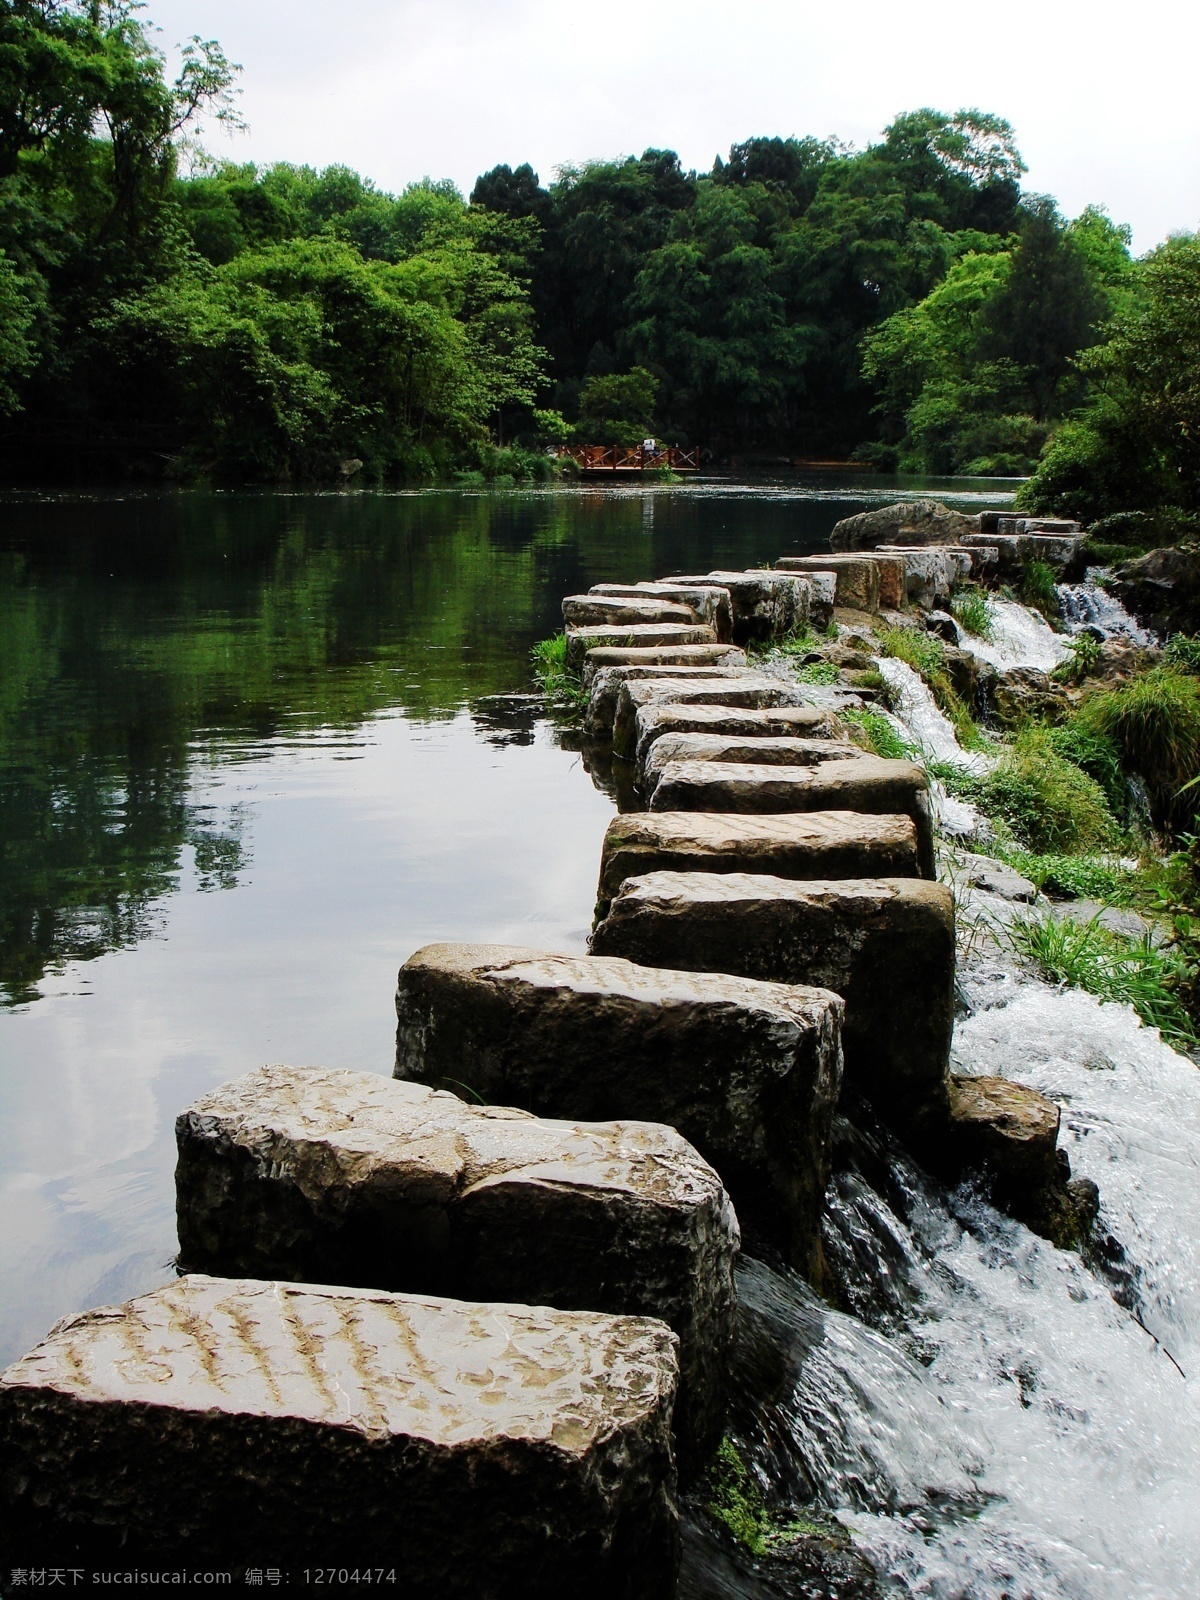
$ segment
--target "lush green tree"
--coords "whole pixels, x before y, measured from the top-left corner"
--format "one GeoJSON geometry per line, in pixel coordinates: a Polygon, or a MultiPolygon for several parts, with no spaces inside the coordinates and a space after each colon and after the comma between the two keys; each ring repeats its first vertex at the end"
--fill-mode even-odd
{"type": "Polygon", "coordinates": [[[629,373],[591,376],[582,386],[580,398],[580,417],[575,431],[579,442],[633,446],[654,433],[654,418],[659,379],[645,368],[635,367],[629,373]]]}

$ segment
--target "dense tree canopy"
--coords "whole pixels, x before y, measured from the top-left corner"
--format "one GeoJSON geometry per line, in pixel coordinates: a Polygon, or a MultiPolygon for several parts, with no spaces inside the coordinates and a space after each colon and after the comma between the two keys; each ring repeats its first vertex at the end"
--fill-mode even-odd
{"type": "Polygon", "coordinates": [[[1182,337],[1164,331],[1187,284],[1183,245],[1143,266],[1130,260],[1128,235],[1094,207],[1068,223],[1048,198],[1021,193],[1022,162],[1009,124],[981,110],[905,112],[862,151],[817,138],[747,137],[706,173],[686,171],[670,149],[561,169],[546,187],[528,163],[496,166],[479,178],[468,204],[451,184],[426,180],[392,196],[349,169],[212,162],[188,142],[198,113],[236,122],[235,71],[214,41],[191,40],[174,81],[139,24],[137,0],[3,0],[0,4],[0,446],[10,472],[195,474],[246,481],[362,472],[369,480],[466,468],[532,470],[546,441],[596,432],[603,444],[648,433],[722,456],[848,456],[930,471],[1027,471],[1041,450],[1090,450],[1114,417],[1125,430],[1124,458],[1143,458],[1152,438],[1155,483],[1188,479],[1186,424],[1155,409],[1141,371],[1163,381],[1182,337]]]}

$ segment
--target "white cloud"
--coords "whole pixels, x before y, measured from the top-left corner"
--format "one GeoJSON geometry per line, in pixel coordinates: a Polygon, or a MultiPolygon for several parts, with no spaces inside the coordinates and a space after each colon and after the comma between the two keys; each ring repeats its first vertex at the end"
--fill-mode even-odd
{"type": "Polygon", "coordinates": [[[1200,226],[1200,100],[1191,77],[1200,39],[1200,10],[1175,0],[1147,0],[1135,11],[1112,0],[1013,0],[1001,9],[940,0],[905,8],[890,0],[862,0],[854,6],[763,0],[739,6],[700,0],[613,0],[603,8],[557,0],[439,0],[150,0],[149,12],[169,45],[194,33],[217,37],[243,68],[243,106],[251,131],[228,145],[215,133],[209,144],[242,159],[345,162],[392,189],[426,174],[451,177],[468,192],[477,174],[498,162],[531,161],[545,182],[560,163],[663,145],[678,150],[686,165],[705,168],[734,141],[754,133],[837,135],[862,145],[902,109],[975,106],[1006,116],[1015,126],[1033,188],[1054,193],[1070,215],[1094,201],[1134,227],[1137,248],[1147,249],[1171,231],[1200,226]]]}

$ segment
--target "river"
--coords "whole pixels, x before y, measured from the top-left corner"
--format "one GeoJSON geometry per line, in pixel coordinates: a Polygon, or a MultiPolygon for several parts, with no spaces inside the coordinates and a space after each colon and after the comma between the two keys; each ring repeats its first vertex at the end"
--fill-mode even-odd
{"type": "MultiPolygon", "coordinates": [[[[390,1072],[395,969],[416,947],[435,939],[489,940],[579,951],[590,922],[601,839],[613,808],[529,697],[528,648],[558,627],[560,598],[594,583],[757,563],[822,547],[834,520],[897,494],[897,485],[871,480],[476,493],[8,495],[0,499],[0,1349],[4,1361],[36,1342],[59,1316],[154,1287],[172,1274],[174,1115],[200,1093],[267,1060],[390,1072]]],[[[964,1066],[1009,1072],[1063,1100],[1075,1168],[1098,1179],[1125,1263],[1117,1279],[1053,1250],[976,1203],[932,1189],[893,1151],[885,1185],[848,1169],[839,1176],[829,1235],[858,1315],[829,1314],[784,1281],[746,1280],[750,1299],[804,1323],[809,1377],[776,1407],[773,1438],[742,1437],[765,1478],[798,1475],[841,1515],[903,1591],[950,1597],[1183,1597],[1200,1583],[1197,1549],[1197,1149],[1200,1115],[1195,1073],[1126,1016],[1030,986],[962,1022],[957,1047],[964,1066]]],[[[966,507],[999,502],[1008,484],[920,485],[966,507]]],[[[703,1593],[767,1594],[747,1584],[703,1593]]]]}

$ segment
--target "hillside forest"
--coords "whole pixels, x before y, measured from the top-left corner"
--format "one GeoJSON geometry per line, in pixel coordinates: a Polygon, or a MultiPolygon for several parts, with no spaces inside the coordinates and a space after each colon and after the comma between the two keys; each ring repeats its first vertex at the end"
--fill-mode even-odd
{"type": "Polygon", "coordinates": [[[748,137],[705,172],[688,171],[669,149],[560,169],[545,184],[528,164],[493,166],[465,197],[449,182],[426,179],[393,196],[347,168],[240,164],[208,156],[194,140],[199,121],[238,126],[236,70],[215,42],[192,39],[173,78],[132,0],[8,0],[0,10],[0,468],[8,481],[130,477],[229,482],[430,480],[457,473],[503,481],[551,472],[546,446],[566,439],[621,444],[651,434],[735,466],[847,458],[893,472],[1035,475],[1020,491],[1025,506],[1097,520],[1128,513],[1185,521],[1200,508],[1200,240],[1184,234],[1135,260],[1128,231],[1095,205],[1068,219],[1050,197],[1027,192],[1013,130],[1001,117],[976,110],[903,112],[864,150],[816,137],[748,137]]]}

